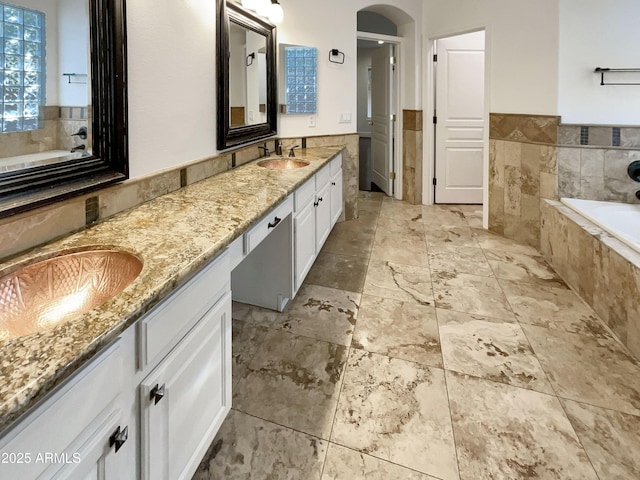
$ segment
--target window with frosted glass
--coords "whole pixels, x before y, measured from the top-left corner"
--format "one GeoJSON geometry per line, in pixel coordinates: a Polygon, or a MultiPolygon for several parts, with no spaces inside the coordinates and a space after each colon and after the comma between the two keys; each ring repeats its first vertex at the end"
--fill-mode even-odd
{"type": "Polygon", "coordinates": [[[0,132],[14,132],[38,129],[42,124],[39,114],[40,107],[44,105],[44,13],[1,3],[0,4],[0,80],[0,132]]]}
{"type": "Polygon", "coordinates": [[[316,108],[317,90],[316,84],[317,76],[317,49],[308,47],[285,47],[286,93],[287,113],[316,113],[316,108]]]}

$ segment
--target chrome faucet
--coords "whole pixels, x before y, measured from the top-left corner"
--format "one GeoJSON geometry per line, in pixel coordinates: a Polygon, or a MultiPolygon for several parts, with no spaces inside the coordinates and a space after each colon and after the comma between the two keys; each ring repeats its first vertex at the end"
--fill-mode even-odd
{"type": "Polygon", "coordinates": [[[85,150],[85,144],[82,144],[72,148],[71,149],[70,153],[75,153],[77,151],[81,150],[85,150]]]}
{"type": "Polygon", "coordinates": [[[275,151],[276,155],[281,156],[282,156],[282,143],[281,141],[277,141],[276,144],[276,149],[275,151]]]}

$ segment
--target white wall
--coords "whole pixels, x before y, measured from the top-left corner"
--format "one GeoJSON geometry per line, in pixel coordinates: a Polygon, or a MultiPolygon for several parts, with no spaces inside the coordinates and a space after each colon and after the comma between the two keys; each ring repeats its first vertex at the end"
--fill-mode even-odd
{"type": "MultiPolygon", "coordinates": [[[[564,123],[584,123],[626,125],[640,125],[640,86],[600,86],[600,76],[592,71],[597,67],[622,68],[640,68],[640,29],[638,23],[640,16],[640,2],[636,0],[617,0],[613,3],[600,0],[560,0],[560,31],[559,112],[564,123]]],[[[613,73],[604,77],[610,81],[632,81],[640,84],[640,73],[627,77],[613,73]]]]}
{"type": "MultiPolygon", "coordinates": [[[[58,77],[59,81],[58,92],[58,105],[65,106],[85,106],[89,104],[90,69],[89,64],[89,17],[88,4],[86,0],[58,0],[58,77]],[[62,77],[62,73],[75,73],[84,74],[88,76],[79,80],[87,83],[69,83],[68,77],[62,77]]],[[[80,81],[73,78],[72,82],[80,81]]]]}
{"type": "Polygon", "coordinates": [[[369,124],[369,118],[367,117],[368,85],[368,70],[371,65],[371,56],[373,49],[371,48],[358,48],[357,71],[357,125],[356,123],[357,130],[361,135],[362,133],[371,134],[371,127],[369,124]]]}
{"type": "Polygon", "coordinates": [[[558,49],[559,39],[558,0],[484,0],[480,1],[458,0],[426,0],[425,4],[423,29],[426,38],[431,39],[486,28],[486,50],[489,64],[488,78],[490,83],[489,108],[490,112],[555,115],[558,109],[558,49]]]}

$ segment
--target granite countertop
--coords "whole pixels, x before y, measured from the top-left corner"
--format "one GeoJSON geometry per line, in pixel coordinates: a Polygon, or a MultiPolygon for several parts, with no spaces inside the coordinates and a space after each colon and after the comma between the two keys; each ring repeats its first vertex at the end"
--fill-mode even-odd
{"type": "Polygon", "coordinates": [[[0,362],[0,430],[4,429],[46,395],[53,388],[70,375],[174,290],[184,283],[252,225],[340,152],[343,147],[318,147],[298,151],[296,157],[310,162],[308,167],[290,170],[276,170],[259,167],[255,161],[162,196],[116,215],[87,229],[30,251],[0,265],[0,271],[37,259],[54,256],[62,252],[82,250],[92,247],[113,247],[133,253],[145,262],[140,275],[122,292],[99,307],[74,320],[46,331],[0,342],[2,354],[0,362]]]}

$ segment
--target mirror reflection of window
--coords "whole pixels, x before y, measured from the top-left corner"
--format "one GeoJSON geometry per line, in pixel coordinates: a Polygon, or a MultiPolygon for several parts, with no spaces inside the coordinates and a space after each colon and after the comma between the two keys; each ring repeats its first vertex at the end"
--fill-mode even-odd
{"type": "Polygon", "coordinates": [[[89,17],[87,0],[11,0],[11,3],[0,2],[0,83],[0,172],[22,170],[90,155],[91,149],[89,50],[89,17]],[[87,132],[87,136],[74,135],[82,129],[87,132]]]}

